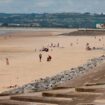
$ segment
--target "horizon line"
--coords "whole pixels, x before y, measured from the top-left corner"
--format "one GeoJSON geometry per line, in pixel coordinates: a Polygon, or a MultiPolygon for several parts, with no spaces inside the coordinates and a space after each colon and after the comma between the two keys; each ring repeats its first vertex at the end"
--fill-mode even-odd
{"type": "Polygon", "coordinates": [[[88,13],[91,14],[105,14],[105,13],[102,12],[98,13],[86,12],[51,12],[53,13],[49,12],[26,12],[28,13],[24,12],[20,13],[22,12],[18,13],[20,12],[0,12],[0,14],[58,14],[65,13],[69,13],[82,14],[88,13]]]}

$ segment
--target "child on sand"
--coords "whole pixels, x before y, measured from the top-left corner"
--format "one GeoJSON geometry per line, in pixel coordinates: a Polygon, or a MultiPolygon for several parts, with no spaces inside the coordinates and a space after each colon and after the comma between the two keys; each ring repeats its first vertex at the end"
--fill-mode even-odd
{"type": "Polygon", "coordinates": [[[39,57],[40,63],[42,59],[42,54],[40,52],[39,57]]]}

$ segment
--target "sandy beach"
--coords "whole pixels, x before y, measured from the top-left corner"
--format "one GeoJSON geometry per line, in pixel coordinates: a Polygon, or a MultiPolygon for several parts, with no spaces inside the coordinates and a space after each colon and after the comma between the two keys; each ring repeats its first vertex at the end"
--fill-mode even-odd
{"type": "Polygon", "coordinates": [[[13,85],[21,86],[24,84],[28,83],[37,79],[53,76],[65,70],[68,70],[73,67],[76,67],[85,63],[90,59],[96,57],[98,57],[104,54],[105,54],[105,50],[96,50],[88,51],[86,50],[86,46],[87,42],[92,47],[102,48],[101,47],[105,48],[105,36],[95,36],[97,37],[91,36],[58,36],[58,34],[64,33],[68,31],[69,32],[72,30],[66,30],[58,29],[60,30],[55,29],[51,30],[44,29],[43,31],[40,30],[36,31],[29,31],[15,32],[7,34],[4,37],[3,34],[0,38],[0,92],[7,90],[9,86],[15,86],[13,85]],[[47,47],[49,48],[49,52],[44,52],[40,51],[43,47],[47,47]],[[52,55],[52,60],[49,62],[46,61],[48,55],[52,55]],[[42,62],[39,61],[39,54],[42,53],[42,62]],[[7,57],[9,61],[9,65],[6,64],[6,59],[7,57]],[[49,47],[52,42],[55,47],[49,47]],[[58,43],[59,43],[59,47],[56,47],[58,43]],[[71,45],[72,42],[72,47],[71,45]]]}

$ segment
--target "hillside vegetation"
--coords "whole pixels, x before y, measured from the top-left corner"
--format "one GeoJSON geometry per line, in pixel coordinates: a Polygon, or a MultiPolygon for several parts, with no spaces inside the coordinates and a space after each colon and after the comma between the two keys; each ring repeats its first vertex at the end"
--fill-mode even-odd
{"type": "Polygon", "coordinates": [[[0,22],[2,27],[4,26],[9,27],[13,26],[20,27],[49,27],[54,28],[52,27],[67,28],[95,28],[97,23],[105,23],[105,15],[103,14],[98,14],[82,13],[56,13],[48,14],[50,13],[38,14],[34,14],[36,13],[30,14],[8,14],[0,13],[0,22]]]}

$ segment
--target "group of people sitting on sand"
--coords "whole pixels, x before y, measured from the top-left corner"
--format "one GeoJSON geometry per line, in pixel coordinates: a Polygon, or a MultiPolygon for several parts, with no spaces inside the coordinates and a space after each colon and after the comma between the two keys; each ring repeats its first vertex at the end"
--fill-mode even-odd
{"type": "MultiPolygon", "coordinates": [[[[49,55],[48,54],[47,60],[48,62],[52,60],[52,57],[49,55]]],[[[39,57],[40,63],[42,60],[42,54],[40,52],[39,57]]]]}
{"type": "Polygon", "coordinates": [[[86,46],[86,50],[91,50],[91,46],[90,48],[89,43],[87,43],[86,46]]]}
{"type": "Polygon", "coordinates": [[[90,47],[89,43],[87,43],[86,46],[86,50],[89,50],[87,51],[92,50],[103,50],[105,48],[101,47],[90,47]]]}
{"type": "Polygon", "coordinates": [[[60,44],[58,42],[57,44],[51,43],[51,44],[47,46],[52,47],[60,47],[60,44]]]}

